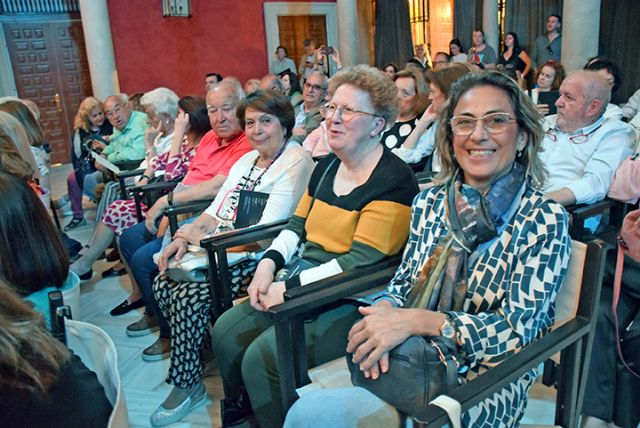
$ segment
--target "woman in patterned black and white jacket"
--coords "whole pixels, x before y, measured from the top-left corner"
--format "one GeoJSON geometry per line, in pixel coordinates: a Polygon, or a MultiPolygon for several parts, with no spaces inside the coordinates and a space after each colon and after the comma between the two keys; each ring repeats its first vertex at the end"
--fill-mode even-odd
{"type": "MultiPolygon", "coordinates": [[[[570,251],[567,214],[562,206],[546,198],[536,188],[544,181],[545,173],[537,157],[542,136],[539,118],[534,106],[513,81],[495,72],[463,75],[452,87],[450,99],[441,112],[438,145],[443,167],[433,186],[420,193],[413,202],[410,236],[401,264],[383,297],[372,306],[359,309],[365,317],[350,330],[347,350],[367,376],[376,379],[389,370],[388,352],[412,336],[445,336],[457,342],[460,361],[459,373],[469,381],[547,332],[555,319],[555,299],[565,277],[570,251]],[[421,298],[419,290],[431,282],[436,286],[433,295],[421,298]],[[442,271],[431,269],[439,260],[445,264],[442,271]]],[[[303,397],[290,411],[285,426],[344,426],[350,426],[375,414],[386,414],[389,426],[398,426],[397,412],[366,390],[358,387],[323,391],[303,397]]],[[[535,378],[535,371],[531,370],[516,381],[462,415],[463,426],[517,426],[526,406],[528,392],[535,378]]]]}

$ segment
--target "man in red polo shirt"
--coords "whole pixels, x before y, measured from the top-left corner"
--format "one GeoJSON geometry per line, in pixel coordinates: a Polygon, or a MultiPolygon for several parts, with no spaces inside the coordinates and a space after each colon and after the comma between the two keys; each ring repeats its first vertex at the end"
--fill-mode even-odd
{"type": "Polygon", "coordinates": [[[243,155],[252,149],[241,127],[236,111],[239,104],[244,95],[241,86],[235,81],[224,81],[215,85],[206,96],[209,119],[213,129],[203,137],[185,177],[172,193],[159,199],[147,213],[146,221],[130,228],[123,232],[120,238],[120,252],[141,292],[146,309],[142,319],[128,326],[127,331],[128,336],[142,336],[160,329],[160,337],[156,342],[143,351],[143,360],[152,361],[167,358],[170,354],[170,328],[162,314],[153,296],[152,283],[159,270],[151,257],[161,249],[162,239],[156,237],[157,227],[156,223],[169,203],[183,203],[201,199],[214,198],[227,176],[232,165],[243,155]]]}

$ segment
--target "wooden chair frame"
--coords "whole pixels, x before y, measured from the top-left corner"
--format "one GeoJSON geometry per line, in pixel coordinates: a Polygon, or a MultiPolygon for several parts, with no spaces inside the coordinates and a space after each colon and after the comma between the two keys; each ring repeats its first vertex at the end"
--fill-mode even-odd
{"type": "MultiPolygon", "coordinates": [[[[583,279],[576,317],[540,338],[483,375],[453,390],[449,396],[460,403],[463,413],[487,397],[498,391],[555,354],[561,351],[561,358],[555,416],[556,423],[565,427],[576,427],[583,398],[593,339],[592,333],[595,326],[606,253],[608,245],[599,239],[587,244],[587,251],[583,271],[583,279]]],[[[284,414],[297,398],[295,389],[308,383],[303,330],[303,320],[305,314],[356,293],[387,283],[395,273],[395,268],[376,265],[371,267],[371,273],[350,280],[321,282],[314,287],[296,289],[296,296],[283,304],[272,308],[270,312],[275,323],[278,352],[278,366],[281,379],[281,389],[284,414]]],[[[415,426],[442,426],[449,423],[448,414],[442,409],[434,405],[429,405],[412,418],[415,426]]]]}

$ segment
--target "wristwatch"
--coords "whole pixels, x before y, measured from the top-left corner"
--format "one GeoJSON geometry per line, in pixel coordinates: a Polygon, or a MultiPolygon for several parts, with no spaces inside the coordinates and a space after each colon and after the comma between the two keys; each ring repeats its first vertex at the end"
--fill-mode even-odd
{"type": "Polygon", "coordinates": [[[457,343],[457,331],[454,323],[449,315],[445,315],[446,317],[443,323],[440,328],[440,335],[457,343]]]}
{"type": "Polygon", "coordinates": [[[169,206],[172,206],[173,204],[173,191],[170,191],[167,195],[167,202],[169,206]]]}

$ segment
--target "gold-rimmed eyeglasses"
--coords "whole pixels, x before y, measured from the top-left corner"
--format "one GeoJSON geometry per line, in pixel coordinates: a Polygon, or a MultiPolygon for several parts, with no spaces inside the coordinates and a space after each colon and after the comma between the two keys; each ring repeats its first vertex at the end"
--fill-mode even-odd
{"type": "Polygon", "coordinates": [[[331,103],[327,103],[320,108],[322,114],[325,119],[330,119],[339,111],[340,111],[343,122],[349,122],[354,119],[358,115],[363,115],[378,116],[377,114],[365,111],[363,111],[351,108],[345,105],[338,106],[338,105],[331,103]]]}
{"type": "Polygon", "coordinates": [[[467,136],[472,134],[475,130],[477,126],[476,122],[481,121],[483,127],[486,132],[490,134],[497,134],[503,132],[511,123],[515,123],[516,119],[511,114],[504,112],[495,112],[476,118],[471,116],[461,115],[452,117],[449,122],[455,135],[462,136],[467,136]]]}

